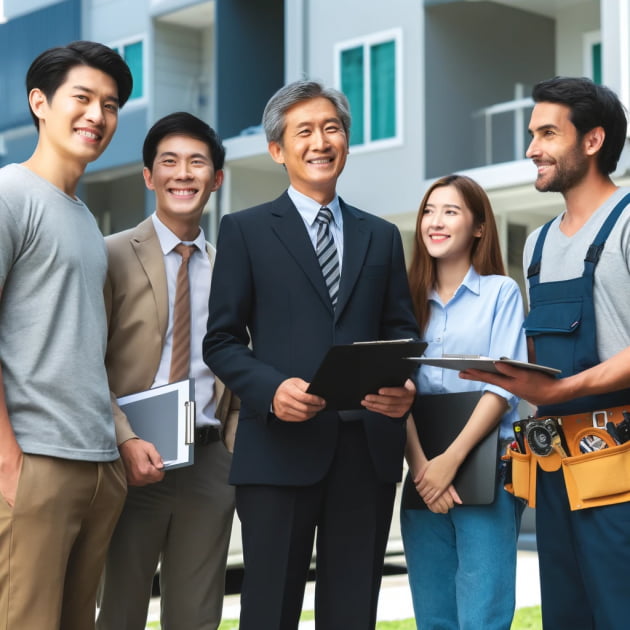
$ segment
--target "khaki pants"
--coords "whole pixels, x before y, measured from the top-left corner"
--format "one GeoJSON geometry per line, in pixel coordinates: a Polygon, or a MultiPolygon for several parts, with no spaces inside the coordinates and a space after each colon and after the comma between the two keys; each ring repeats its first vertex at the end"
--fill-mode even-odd
{"type": "Polygon", "coordinates": [[[0,496],[0,630],[87,630],[94,628],[95,608],[95,594],[102,570],[109,540],[123,504],[126,492],[125,472],[121,461],[96,463],[25,454],[13,509],[0,496]]]}
{"type": "Polygon", "coordinates": [[[231,457],[221,441],[207,445],[195,447],[195,465],[167,471],[163,481],[141,487],[131,487],[109,547],[100,597],[100,608],[96,626],[97,630],[144,630],[154,575],[160,560],[161,614],[162,630],[216,630],[220,624],[225,586],[225,570],[234,509],[234,488],[227,483],[231,457]]]}

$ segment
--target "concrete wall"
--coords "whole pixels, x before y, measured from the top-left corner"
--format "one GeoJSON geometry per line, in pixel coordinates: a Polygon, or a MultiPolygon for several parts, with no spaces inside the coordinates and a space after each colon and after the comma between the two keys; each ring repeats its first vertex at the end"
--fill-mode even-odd
{"type": "Polygon", "coordinates": [[[380,215],[386,215],[416,209],[420,194],[413,181],[422,182],[424,169],[423,156],[424,130],[423,119],[424,104],[423,93],[422,29],[423,19],[422,3],[405,0],[391,0],[379,6],[377,3],[370,5],[380,10],[361,10],[353,0],[311,0],[305,4],[308,33],[306,43],[308,76],[330,85],[334,84],[335,45],[351,40],[395,29],[402,29],[402,127],[403,139],[398,145],[387,148],[368,147],[352,149],[338,188],[341,195],[347,197],[348,202],[380,215]],[[360,20],[356,14],[360,10],[360,20]]]}
{"type": "Polygon", "coordinates": [[[527,92],[537,80],[554,75],[555,65],[555,27],[552,19],[503,6],[492,2],[456,2],[429,8],[426,12],[426,18],[424,54],[426,67],[426,176],[431,178],[451,172],[483,165],[481,147],[480,121],[475,122],[472,113],[493,104],[513,100],[515,83],[524,83],[527,92]]]}
{"type": "Polygon", "coordinates": [[[199,92],[202,75],[202,41],[209,31],[205,31],[156,22],[154,34],[154,43],[153,72],[154,76],[152,114],[154,120],[174,111],[187,111],[199,115],[199,92]]]}
{"type": "Polygon", "coordinates": [[[584,76],[583,58],[584,48],[582,33],[600,30],[600,9],[598,0],[575,5],[559,11],[556,20],[556,70],[555,74],[569,76],[584,76]]]}

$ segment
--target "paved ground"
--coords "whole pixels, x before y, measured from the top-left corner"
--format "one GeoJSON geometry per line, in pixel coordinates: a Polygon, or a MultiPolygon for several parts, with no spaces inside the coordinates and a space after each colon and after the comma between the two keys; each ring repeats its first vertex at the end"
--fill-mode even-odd
{"type": "MultiPolygon", "coordinates": [[[[385,576],[383,579],[379,602],[378,615],[379,620],[405,619],[413,616],[413,612],[409,587],[406,574],[385,576]]],[[[540,604],[540,592],[538,572],[538,557],[535,551],[522,551],[518,551],[516,587],[516,607],[521,608],[540,604]]],[[[239,594],[226,596],[224,601],[223,618],[238,618],[240,609],[239,594]]],[[[313,583],[309,581],[306,591],[304,605],[304,610],[313,610],[313,583]]],[[[149,621],[159,620],[159,598],[153,598],[151,604],[149,615],[149,621]]],[[[314,628],[314,622],[302,622],[299,630],[308,630],[314,628]]]]}

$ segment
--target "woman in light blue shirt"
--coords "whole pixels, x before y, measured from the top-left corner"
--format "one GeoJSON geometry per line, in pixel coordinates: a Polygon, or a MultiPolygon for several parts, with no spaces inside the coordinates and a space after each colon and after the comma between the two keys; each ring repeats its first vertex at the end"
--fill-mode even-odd
{"type": "MultiPolygon", "coordinates": [[[[420,395],[480,391],[482,395],[464,428],[446,450],[432,459],[426,458],[413,419],[408,419],[406,455],[412,481],[428,509],[401,509],[401,526],[417,625],[424,630],[509,630],[515,605],[516,546],[523,504],[503,490],[502,467],[497,453],[496,499],[489,505],[463,505],[451,482],[468,453],[500,422],[500,446],[513,439],[512,422],[518,419],[518,399],[505,390],[483,383],[460,379],[457,371],[424,365],[420,369],[416,380],[420,395]]],[[[424,355],[464,354],[527,360],[526,343],[522,329],[523,311],[521,294],[517,283],[505,275],[494,216],[487,195],[477,183],[465,176],[451,175],[434,182],[422,200],[416,226],[415,248],[409,274],[413,300],[420,329],[429,345],[424,355]]],[[[415,405],[413,413],[422,413],[415,405]]]]}

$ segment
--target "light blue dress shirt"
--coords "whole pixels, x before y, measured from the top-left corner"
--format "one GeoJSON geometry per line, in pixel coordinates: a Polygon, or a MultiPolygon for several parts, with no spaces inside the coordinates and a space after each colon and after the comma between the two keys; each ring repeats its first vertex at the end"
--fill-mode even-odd
{"type": "MultiPolygon", "coordinates": [[[[312,199],[299,192],[290,185],[287,192],[290,198],[296,207],[303,220],[314,248],[316,251],[318,225],[315,220],[319,211],[322,206],[312,199]]],[[[332,219],[329,225],[330,230],[337,249],[340,267],[340,273],[342,269],[343,253],[343,220],[338,196],[336,194],[334,198],[327,206],[332,212],[332,219]]]]}
{"type": "MultiPolygon", "coordinates": [[[[509,277],[496,275],[480,276],[472,266],[448,304],[443,304],[435,289],[429,294],[430,316],[424,339],[429,343],[424,356],[431,357],[440,357],[446,354],[460,354],[479,355],[497,358],[504,356],[523,361],[527,360],[526,340],[523,329],[523,306],[522,297],[517,283],[509,277]]],[[[512,423],[520,418],[517,408],[519,399],[504,389],[485,383],[460,379],[457,371],[424,365],[419,370],[416,383],[420,394],[434,394],[470,391],[486,391],[493,392],[505,398],[510,408],[501,419],[500,437],[508,439],[513,437],[512,423]]]]}

